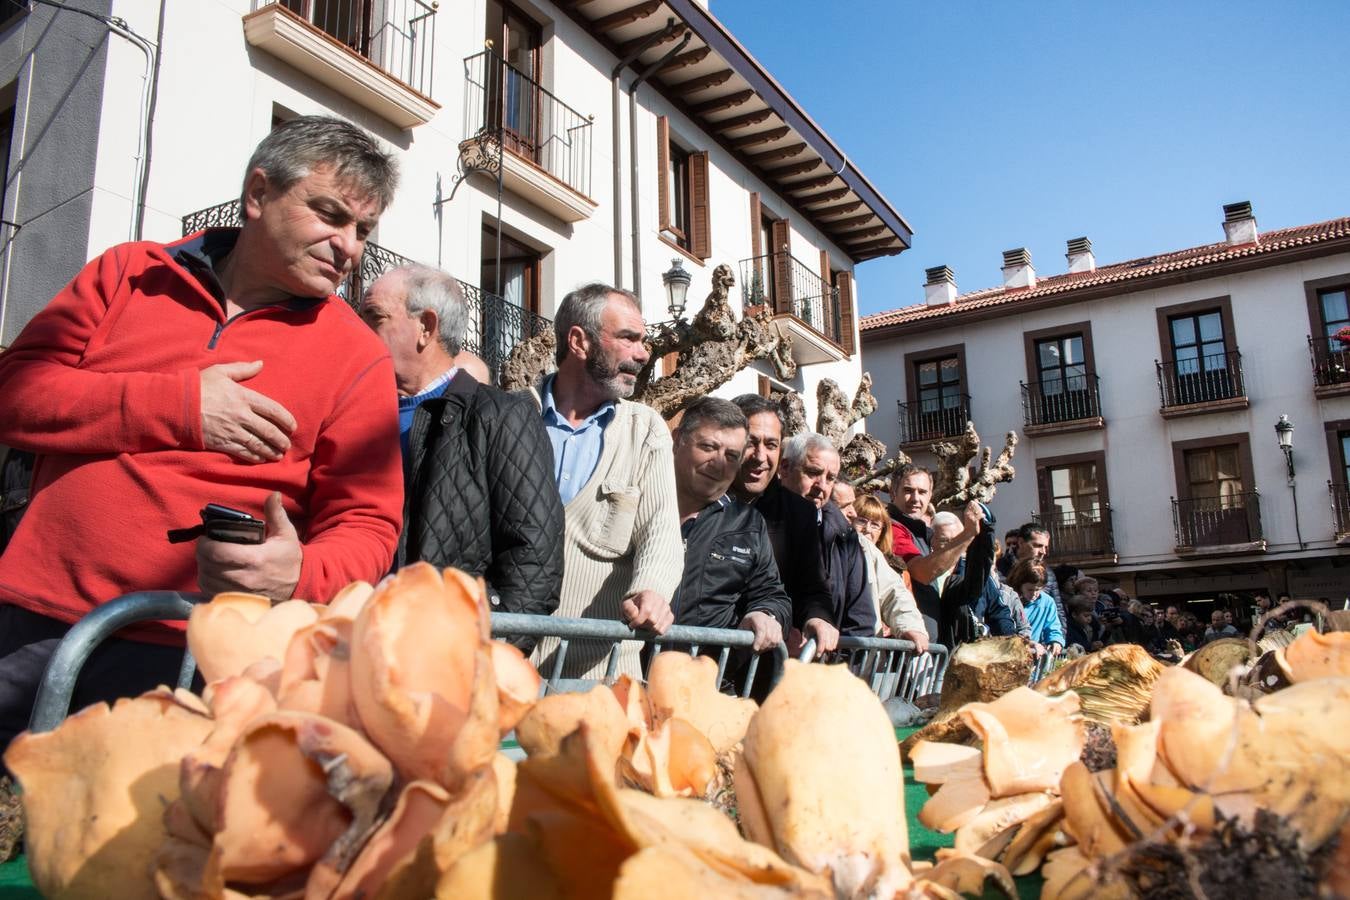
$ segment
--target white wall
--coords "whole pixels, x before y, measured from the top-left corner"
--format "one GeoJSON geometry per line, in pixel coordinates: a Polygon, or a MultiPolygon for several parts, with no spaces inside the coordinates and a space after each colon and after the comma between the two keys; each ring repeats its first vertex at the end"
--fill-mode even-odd
{"type": "MultiPolygon", "coordinates": [[[[483,50],[485,4],[466,0],[442,1],[437,16],[433,98],[443,106],[430,123],[403,131],[244,40],[241,18],[252,9],[249,0],[202,0],[168,3],[145,237],[165,241],[179,236],[181,216],[236,197],[248,154],[270,127],[274,103],[300,114],[335,113],[366,127],[399,152],[402,180],[394,202],[382,219],[373,241],[395,252],[442,267],[471,284],[479,282],[481,227],[498,215],[495,179],[473,175],[443,207],[440,227],[432,211],[438,177],[447,198],[457,175],[458,145],[466,136],[464,59],[483,50]]],[[[583,116],[592,116],[590,197],[599,205],[592,216],[574,224],[564,223],[507,190],[500,215],[506,231],[547,252],[541,272],[541,312],[549,317],[565,292],[588,281],[614,281],[613,248],[614,221],[611,72],[617,60],[577,24],[545,2],[527,8],[546,21],[544,85],[583,116]]],[[[712,257],[706,264],[680,257],[693,276],[689,297],[691,316],[709,291],[713,266],[724,262],[738,270],[739,261],[752,255],[749,192],[760,191],[767,206],[792,221],[792,252],[815,271],[821,247],[829,250],[835,270],[853,271],[851,261],[779,197],[647,85],[637,95],[641,257],[640,290],[649,322],[668,318],[661,275],[679,253],[658,238],[656,116],[669,115],[673,134],[690,147],[709,150],[712,257]]],[[[99,198],[89,239],[89,257],[126,238],[141,61],[133,47],[109,53],[104,120],[116,122],[101,138],[97,179],[99,198]]],[[[814,365],[795,380],[814,419],[816,382],[831,376],[851,395],[862,371],[857,354],[844,362],[814,365]]],[[[631,284],[627,87],[636,76],[625,70],[620,107],[624,283],[631,284]]],[[[114,11],[144,35],[155,34],[158,3],[151,0],[117,0],[114,11]]],[[[755,376],[745,372],[719,394],[755,390],[755,376]]],[[[740,309],[739,284],[731,300],[740,309]]]]}
{"type": "Polygon", "coordinates": [[[1080,452],[1104,450],[1120,567],[1176,562],[1170,500],[1176,493],[1172,443],[1222,434],[1248,433],[1263,528],[1270,555],[1297,552],[1293,505],[1273,427],[1281,413],[1294,421],[1300,524],[1311,554],[1324,555],[1331,551],[1333,526],[1326,484],[1332,475],[1322,423],[1350,417],[1350,396],[1321,400],[1315,398],[1306,338],[1310,331],[1304,289],[1305,281],[1350,274],[1350,253],[977,322],[968,325],[866,343],[863,364],[873,375],[879,407],[868,430],[893,447],[899,430],[895,403],[906,395],[905,353],[964,342],[973,418],[985,443],[1000,447],[1003,431],[1016,430],[1022,437],[1015,459],[1017,479],[999,488],[993,507],[1003,527],[1026,521],[1039,506],[1034,460],[1080,452]],[[1161,417],[1155,363],[1161,356],[1155,308],[1227,295],[1231,297],[1233,321],[1250,408],[1168,420],[1161,417]],[[1023,332],[1090,320],[1105,430],[1029,438],[1024,432],[1019,383],[1029,379],[1024,358],[1023,332]]]}

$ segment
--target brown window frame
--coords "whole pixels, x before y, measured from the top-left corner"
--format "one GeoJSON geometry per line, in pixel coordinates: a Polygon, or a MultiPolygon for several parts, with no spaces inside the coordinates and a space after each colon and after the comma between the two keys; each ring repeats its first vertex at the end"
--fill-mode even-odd
{"type": "MultiPolygon", "coordinates": [[[[542,261],[549,251],[541,251],[512,236],[509,232],[501,232],[503,244],[510,242],[529,252],[525,254],[503,255],[501,263],[528,258],[530,261],[526,268],[524,298],[523,308],[536,315],[540,315],[541,297],[542,261]]],[[[495,277],[490,284],[484,276],[484,269],[489,265],[494,267],[498,264],[494,255],[490,260],[487,254],[487,241],[494,241],[499,225],[491,221],[483,221],[479,240],[483,242],[480,248],[479,279],[481,283],[479,287],[481,291],[496,295],[495,277]]]]}
{"type": "Polygon", "coordinates": [[[1029,331],[1023,333],[1027,380],[1029,384],[1039,381],[1040,371],[1036,348],[1038,342],[1053,339],[1082,335],[1084,359],[1088,376],[1096,374],[1095,358],[1091,325],[1090,321],[1074,323],[1029,331]]]}
{"type": "Polygon", "coordinates": [[[915,351],[906,354],[904,358],[906,385],[906,401],[912,409],[918,401],[917,365],[925,362],[936,361],[953,356],[957,358],[960,377],[960,394],[969,396],[970,390],[964,343],[915,351]]]}
{"type": "Polygon", "coordinates": [[[1346,484],[1350,479],[1341,480],[1346,474],[1346,466],[1350,461],[1345,458],[1341,451],[1339,434],[1343,432],[1350,433],[1350,419],[1324,421],[1324,432],[1328,449],[1329,481],[1335,484],[1346,484]]]}
{"type": "Polygon", "coordinates": [[[669,117],[659,115],[657,119],[658,197],[658,236],[662,240],[701,265],[711,257],[710,186],[711,167],[708,151],[688,150],[671,139],[669,117]],[[684,161],[683,173],[677,169],[676,177],[680,182],[686,202],[681,208],[687,227],[682,228],[673,213],[676,198],[670,171],[677,155],[684,161]]]}
{"type": "Polygon", "coordinates": [[[1096,465],[1099,501],[1103,514],[1110,508],[1109,485],[1106,468],[1106,454],[1103,450],[1076,453],[1051,457],[1037,458],[1035,462],[1038,494],[1038,512],[1043,518],[1052,506],[1048,473],[1053,469],[1077,465],[1090,462],[1096,465]]]}
{"type": "Polygon", "coordinates": [[[1310,335],[1317,339],[1323,339],[1325,331],[1325,324],[1320,301],[1320,294],[1329,290],[1344,289],[1350,298],[1350,273],[1303,282],[1309,321],[1310,335]]]}
{"type": "Polygon", "coordinates": [[[1217,309],[1220,313],[1224,341],[1225,353],[1233,353],[1237,348],[1231,299],[1228,294],[1216,297],[1158,308],[1156,312],[1159,337],[1160,359],[1170,363],[1175,363],[1174,349],[1169,321],[1178,316],[1201,314],[1217,309]]]}
{"type": "Polygon", "coordinates": [[[1186,451],[1237,444],[1239,467],[1242,476],[1244,493],[1257,491],[1250,445],[1250,435],[1244,432],[1231,434],[1208,436],[1201,438],[1172,442],[1174,474],[1178,500],[1191,500],[1189,480],[1186,474],[1185,455],[1186,451]]]}

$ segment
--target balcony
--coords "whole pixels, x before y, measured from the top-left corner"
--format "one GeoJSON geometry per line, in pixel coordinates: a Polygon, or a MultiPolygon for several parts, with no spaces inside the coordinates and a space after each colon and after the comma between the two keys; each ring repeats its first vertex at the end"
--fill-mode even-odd
{"type": "MultiPolygon", "coordinates": [[[[468,312],[463,348],[478,355],[488,366],[494,383],[499,383],[504,365],[515,345],[552,328],[552,321],[460,279],[468,312]]],[[[355,309],[366,288],[387,271],[415,261],[368,241],[358,265],[335,293],[355,309]]],[[[212,227],[237,227],[241,225],[238,200],[233,200],[183,216],[182,229],[185,236],[212,227]]]]}
{"type": "Polygon", "coordinates": [[[776,320],[793,336],[793,360],[804,365],[845,360],[849,357],[842,345],[842,328],[838,300],[838,291],[809,266],[784,250],[741,260],[739,266],[744,308],[748,310],[767,305],[774,311],[776,320]]]}
{"type": "Polygon", "coordinates": [[[1098,376],[1093,373],[1056,380],[1021,384],[1025,432],[1029,436],[1064,433],[1104,428],[1104,421],[1101,414],[1098,376]]]}
{"type": "Polygon", "coordinates": [[[1210,498],[1171,499],[1177,555],[1188,557],[1256,552],[1263,552],[1267,546],[1261,528],[1258,491],[1251,491],[1210,498]]]}
{"type": "Polygon", "coordinates": [[[1155,362],[1161,401],[1161,414],[1165,419],[1199,414],[1244,409],[1250,404],[1245,393],[1240,351],[1232,351],[1176,362],[1155,362]]]}
{"type": "Polygon", "coordinates": [[[1089,564],[1093,563],[1114,564],[1118,562],[1118,555],[1115,547],[1110,505],[1106,504],[1084,513],[1054,509],[1047,512],[1034,514],[1033,520],[1049,529],[1051,554],[1057,564],[1089,564]]]}
{"type": "Polygon", "coordinates": [[[961,394],[944,398],[939,401],[920,401],[909,403],[899,402],[899,443],[902,449],[916,448],[921,449],[934,442],[963,435],[970,417],[970,395],[961,394]]]}
{"type": "Polygon", "coordinates": [[[1308,336],[1308,342],[1314,380],[1314,393],[1319,399],[1350,394],[1350,350],[1334,337],[1319,338],[1308,336]]]}
{"type": "Polygon", "coordinates": [[[243,18],[246,41],[268,52],[399,127],[408,128],[429,122],[441,106],[431,99],[434,62],[436,4],[418,0],[253,0],[253,11],[243,18]]]}
{"type": "Polygon", "coordinates": [[[1350,485],[1328,482],[1330,496],[1333,515],[1334,533],[1334,539],[1337,545],[1344,546],[1350,545],[1350,485]]]}
{"type": "Polygon", "coordinates": [[[568,106],[524,72],[489,50],[464,60],[466,76],[465,131],[469,137],[459,145],[463,169],[484,171],[496,177],[499,168],[503,187],[564,221],[572,223],[589,218],[598,205],[590,199],[592,166],[592,120],[568,106]]]}

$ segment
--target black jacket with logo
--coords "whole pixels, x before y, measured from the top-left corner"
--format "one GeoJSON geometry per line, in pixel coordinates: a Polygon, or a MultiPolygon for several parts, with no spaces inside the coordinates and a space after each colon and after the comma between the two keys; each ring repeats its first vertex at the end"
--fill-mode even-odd
{"type": "Polygon", "coordinates": [[[835,605],[831,621],[843,635],[870,637],[875,636],[877,619],[866,568],[866,561],[859,535],[831,500],[820,510],[821,524],[821,540],[827,577],[835,605]]]}
{"type": "Polygon", "coordinates": [[[813,503],[786,489],[775,477],[762,495],[753,501],[752,508],[764,517],[780,578],[792,602],[792,625],[800,629],[809,618],[820,618],[833,624],[835,605],[825,573],[817,511],[813,503]]]}
{"type": "Polygon", "coordinates": [[[747,613],[761,611],[773,616],[786,631],[791,626],[792,606],[780,578],[764,519],[752,508],[725,496],[705,507],[696,518],[682,525],[685,543],[685,563],[683,576],[672,603],[678,625],[735,629],[747,613]]]}
{"type": "MultiPolygon", "coordinates": [[[[552,448],[536,406],[529,398],[482,385],[462,370],[453,377],[440,397],[424,401],[414,413],[405,491],[404,524],[395,559],[395,567],[421,560],[440,566],[451,566],[485,578],[495,610],[548,616],[557,608],[563,572],[564,513],[554,478],[552,448]]],[[[520,638],[510,641],[528,653],[534,638],[520,638]]]]}

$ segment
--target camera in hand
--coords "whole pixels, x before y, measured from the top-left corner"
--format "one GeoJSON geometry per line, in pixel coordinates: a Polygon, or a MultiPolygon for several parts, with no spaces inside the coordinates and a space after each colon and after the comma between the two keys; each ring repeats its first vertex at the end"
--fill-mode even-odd
{"type": "Polygon", "coordinates": [[[173,529],[168,532],[168,540],[172,543],[180,543],[194,540],[203,535],[217,541],[229,543],[255,545],[263,542],[265,535],[265,523],[245,512],[214,503],[209,503],[200,511],[201,523],[190,528],[173,529]]]}

